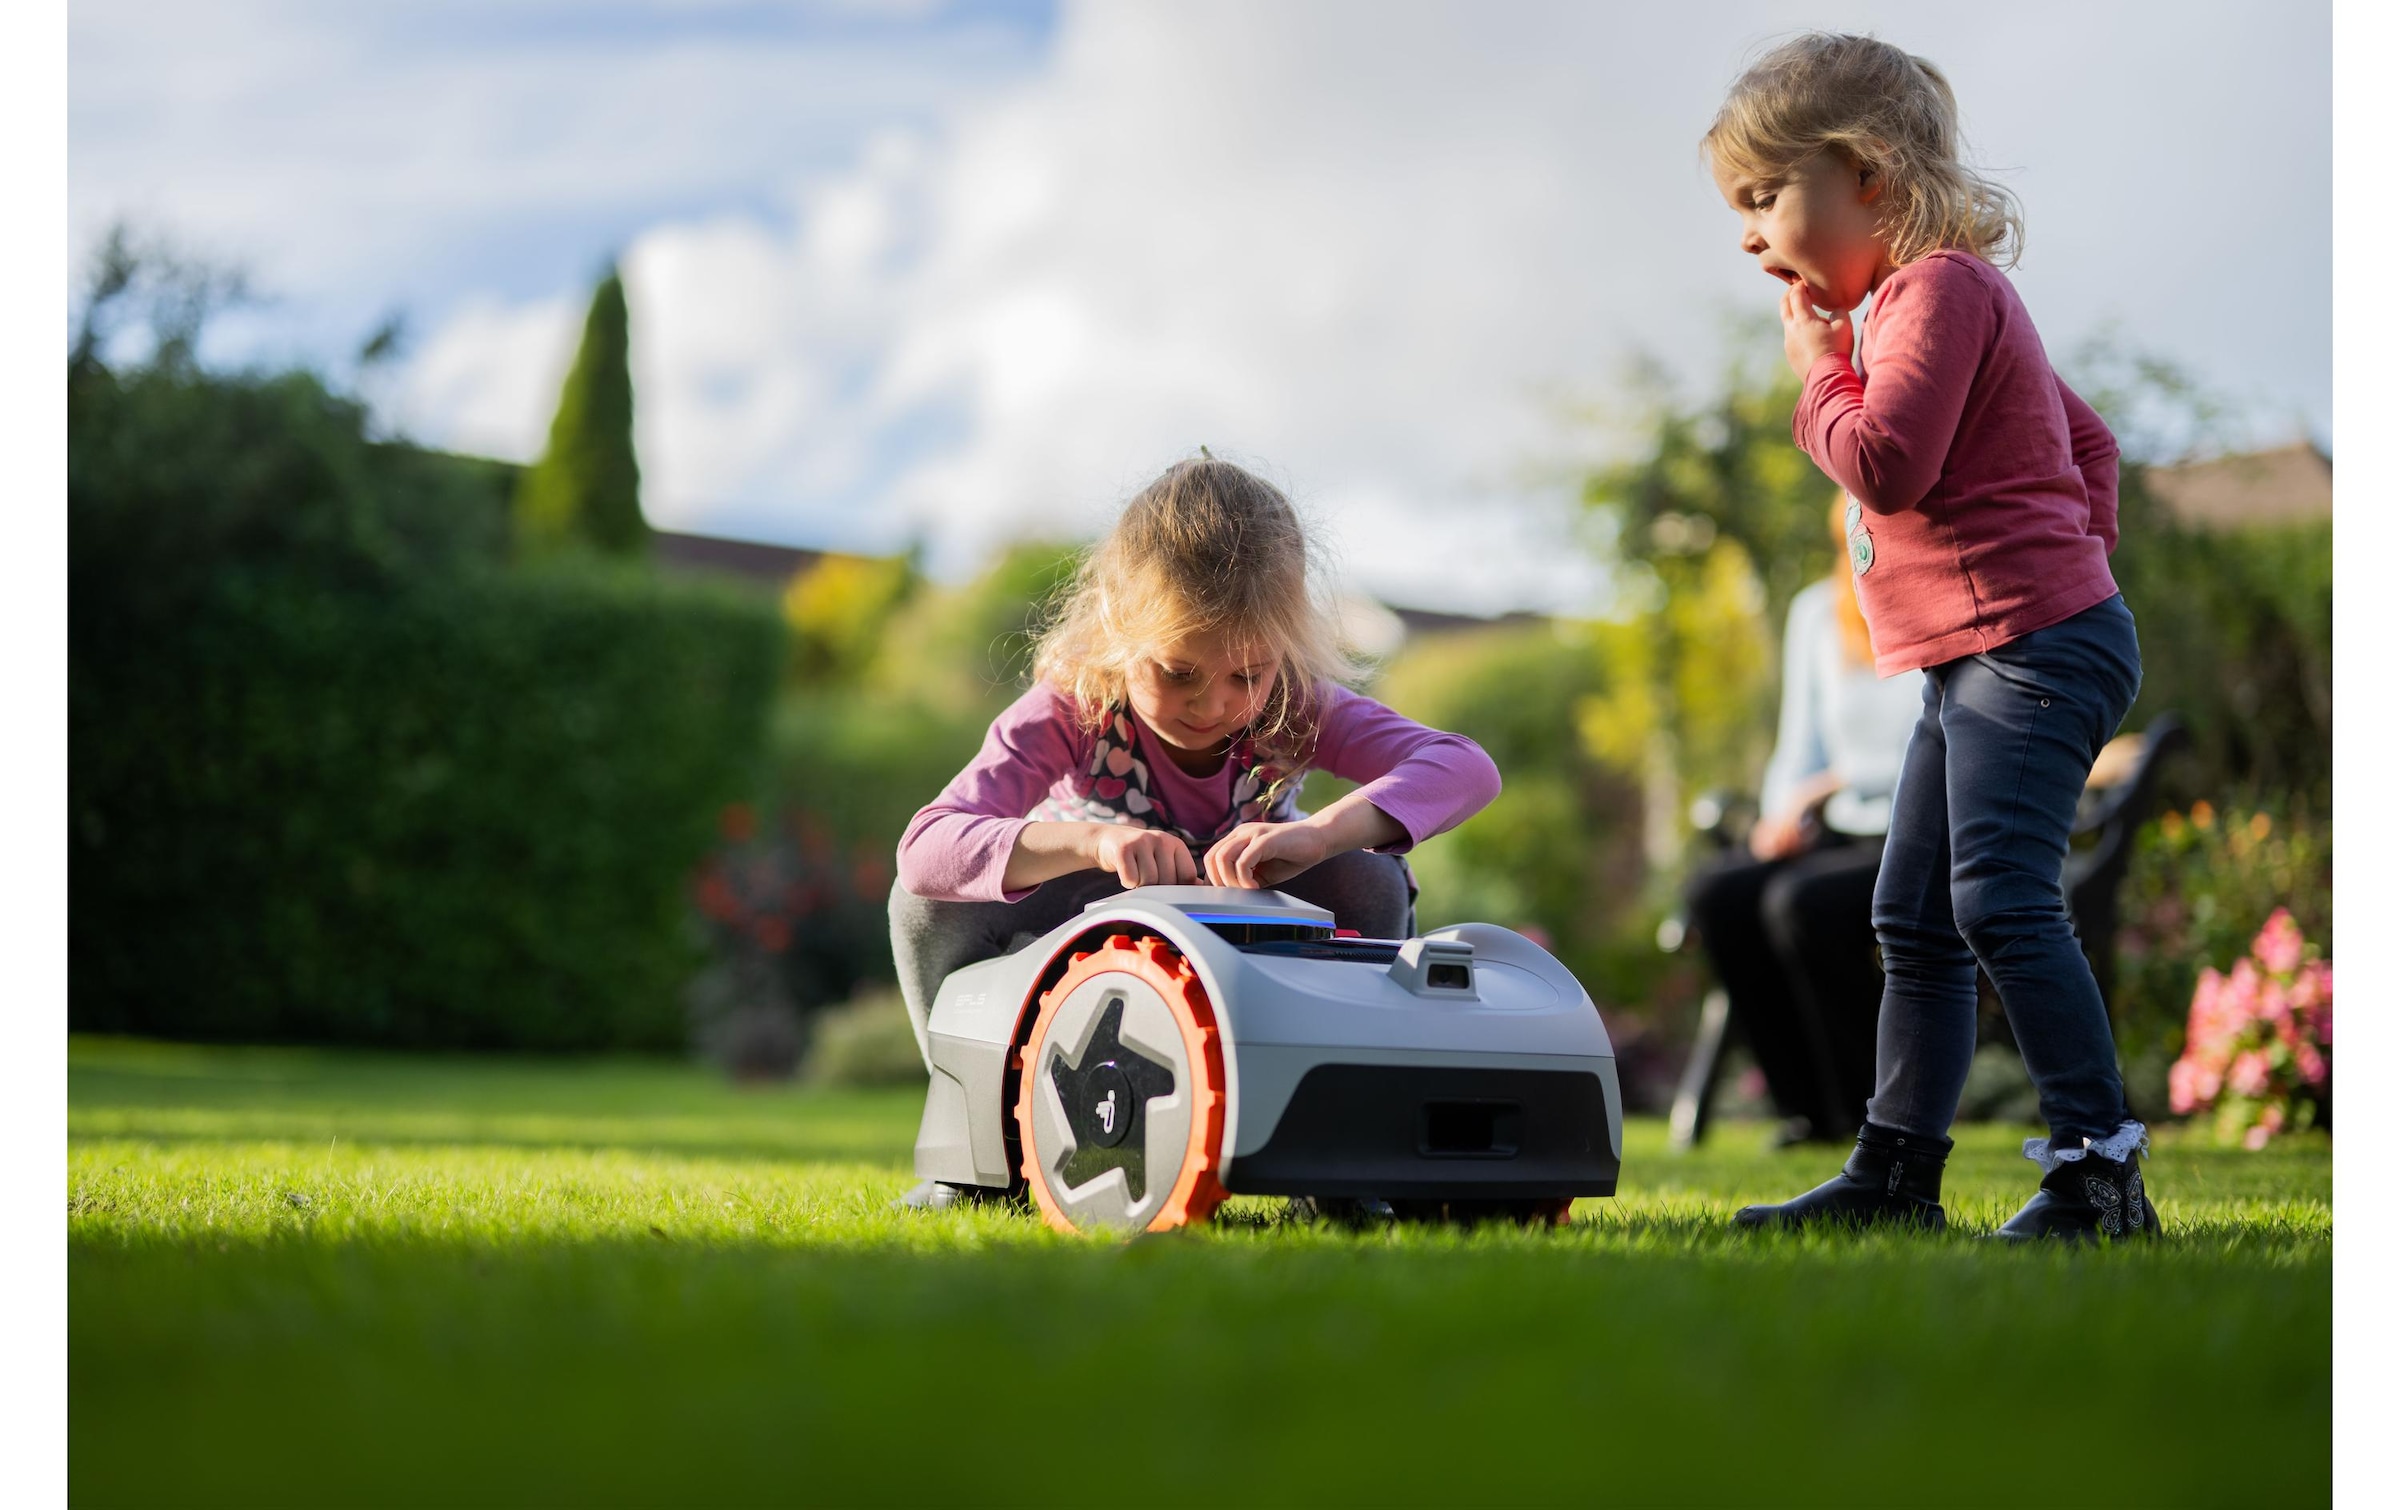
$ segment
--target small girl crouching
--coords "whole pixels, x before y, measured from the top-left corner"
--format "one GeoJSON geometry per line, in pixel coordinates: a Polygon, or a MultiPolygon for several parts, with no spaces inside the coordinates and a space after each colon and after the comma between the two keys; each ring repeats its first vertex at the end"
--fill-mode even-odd
{"type": "MultiPolygon", "coordinates": [[[[1108,536],[1088,554],[1034,655],[1034,685],[994,721],[976,758],[915,816],[901,839],[889,917],[901,990],[922,1052],[931,1004],[948,974],[1045,933],[1099,899],[1134,885],[1189,884],[1274,888],[1332,911],[1337,927],[1384,939],[1413,934],[1413,883],[1401,854],[1480,811],[1499,791],[1498,771],[1473,741],[1421,726],[1341,684],[1355,672],[1311,575],[1311,542],[1282,493],[1238,465],[1206,458],[1177,463],[1133,498],[1108,536]],[[1362,784],[1313,815],[1297,806],[1302,779],[1313,768],[1362,784]]],[[[942,1192],[923,1189],[911,1200],[939,1204],[942,1192]]]]}

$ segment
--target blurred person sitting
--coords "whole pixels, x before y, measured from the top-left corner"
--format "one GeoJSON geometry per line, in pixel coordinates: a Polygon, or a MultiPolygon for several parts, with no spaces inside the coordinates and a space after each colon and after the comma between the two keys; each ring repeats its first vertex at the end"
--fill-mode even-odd
{"type": "Polygon", "coordinates": [[[1830,519],[1839,563],[1830,575],[1801,590],[1790,606],[1784,635],[1782,698],[1775,746],[1748,841],[1700,869],[1686,885],[1686,908],[1784,1122],[1779,1142],[1845,1140],[1854,1135],[1873,1087],[1875,1024],[1883,986],[1870,910],[1902,754],[1921,712],[1922,690],[1915,677],[1879,678],[1856,594],[1848,544],[1848,497],[1837,493],[1830,519]]]}

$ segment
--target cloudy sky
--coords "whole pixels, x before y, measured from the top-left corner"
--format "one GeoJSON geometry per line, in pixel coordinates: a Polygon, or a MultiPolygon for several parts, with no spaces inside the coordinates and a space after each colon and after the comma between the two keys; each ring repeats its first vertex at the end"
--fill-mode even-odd
{"type": "Polygon", "coordinates": [[[2017,284],[2059,358],[2099,331],[2182,364],[2241,406],[2257,439],[2330,438],[2330,23],[2326,6],[2081,0],[2071,4],[1107,3],[640,0],[78,0],[70,14],[70,233],[79,248],[120,218],[245,268],[274,298],[219,330],[225,360],[304,358],[339,371],[387,310],[405,309],[413,337],[401,361],[360,378],[388,423],[429,442],[521,458],[538,450],[595,270],[620,257],[631,294],[646,508],[659,526],[874,551],[920,539],[954,573],[1012,534],[1087,532],[1160,465],[1200,444],[1259,463],[1325,525],[1354,580],[1394,601],[1475,609],[1590,606],[1597,575],[1571,539],[1560,475],[1610,442],[1574,413],[1621,399],[1637,352],[1695,390],[1723,363],[1729,314],[1772,309],[1777,289],[1743,259],[1693,143],[1750,48],[1805,25],[1876,31],[1943,64],[1960,93],[1972,146],[2026,201],[2031,236],[2017,284]]]}

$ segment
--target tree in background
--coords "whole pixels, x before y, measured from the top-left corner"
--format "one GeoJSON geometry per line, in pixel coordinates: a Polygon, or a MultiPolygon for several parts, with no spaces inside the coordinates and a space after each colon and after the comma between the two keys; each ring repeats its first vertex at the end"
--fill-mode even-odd
{"type": "Polygon", "coordinates": [[[635,452],[633,398],[628,355],[628,311],[621,278],[613,265],[595,290],[576,357],[566,379],[543,456],[522,478],[515,505],[518,541],[536,553],[578,543],[611,554],[635,554],[646,546],[649,532],[639,504],[639,470],[635,452]]]}
{"type": "Polygon", "coordinates": [[[803,685],[831,685],[854,682],[876,658],[891,621],[924,584],[915,551],[899,557],[866,557],[829,552],[791,581],[782,598],[783,616],[794,637],[792,676],[803,685]]]}
{"type": "Polygon", "coordinates": [[[1613,412],[1625,459],[1595,469],[1585,477],[1580,495],[1600,528],[1602,548],[1626,569],[1633,591],[1672,594],[1688,583],[1649,580],[1707,556],[1720,536],[1738,545],[1764,592],[1763,612],[1777,637],[1792,597],[1828,568],[1826,517],[1835,488],[1792,441],[1791,420],[1801,386],[1781,361],[1779,329],[1770,321],[1737,321],[1728,345],[1734,353],[1714,392],[1695,403],[1682,403],[1656,363],[1639,364],[1626,387],[1637,399],[1613,412]]]}
{"type": "Polygon", "coordinates": [[[515,468],[378,438],[364,403],[310,369],[214,371],[199,359],[205,318],[240,282],[120,234],[97,255],[67,354],[70,1024],[75,1030],[438,1047],[674,1049],[685,1037],[677,990],[698,962],[685,885],[722,809],[754,789],[785,640],[775,609],[737,591],[567,558],[511,566],[506,528],[515,468]]]}
{"type": "Polygon", "coordinates": [[[1639,775],[1644,791],[1645,852],[1655,870],[1670,871],[1681,856],[1687,801],[1707,789],[1753,789],[1771,744],[1783,616],[1800,589],[1829,570],[1834,558],[1825,523],[1834,488],[1791,440],[1790,422],[1800,385],[1782,365],[1772,322],[1737,322],[1729,346],[1736,354],[1713,393],[1696,403],[1680,402],[1656,364],[1639,365],[1627,387],[1641,397],[1617,413],[1625,458],[1589,472],[1580,489],[1630,612],[1595,630],[1594,651],[1606,662],[1605,692],[1587,700],[1578,714],[1586,745],[1600,759],[1639,775]]]}

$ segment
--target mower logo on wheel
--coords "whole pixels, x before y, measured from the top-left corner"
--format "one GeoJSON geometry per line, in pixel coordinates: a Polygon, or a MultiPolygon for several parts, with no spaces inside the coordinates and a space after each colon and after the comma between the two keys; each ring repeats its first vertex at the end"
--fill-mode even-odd
{"type": "Polygon", "coordinates": [[[1065,1189],[1077,1189],[1113,1169],[1123,1170],[1130,1199],[1139,1203],[1147,1191],[1145,1111],[1149,1100],[1174,1095],[1177,1077],[1172,1067],[1156,1062],[1124,1043],[1121,1036],[1127,1003],[1119,997],[1103,1007],[1079,1064],[1071,1064],[1063,1052],[1049,1058],[1049,1073],[1074,1144],[1054,1167],[1065,1189]]]}

